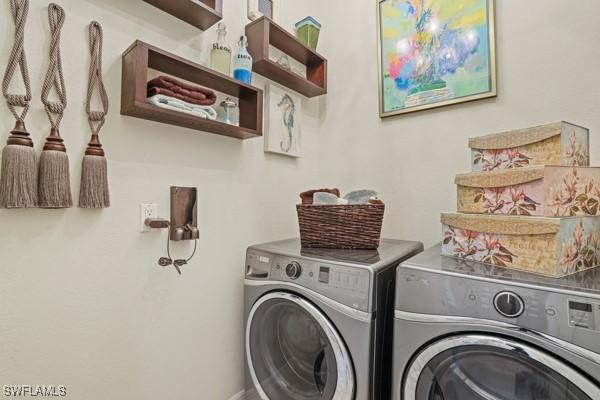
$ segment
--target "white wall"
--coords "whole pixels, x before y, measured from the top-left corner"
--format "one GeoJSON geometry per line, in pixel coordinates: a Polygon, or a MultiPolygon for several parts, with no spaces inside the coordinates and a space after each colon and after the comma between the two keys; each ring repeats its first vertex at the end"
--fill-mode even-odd
{"type": "MultiPolygon", "coordinates": [[[[111,114],[102,134],[110,169],[113,208],[102,211],[72,209],[59,211],[29,210],[0,211],[0,384],[66,384],[72,399],[141,399],[145,398],[226,399],[243,388],[242,298],[243,260],[246,245],[297,234],[294,205],[301,189],[335,184],[344,190],[363,187],[377,188],[388,205],[384,232],[386,236],[424,240],[429,246],[438,240],[440,211],[455,209],[453,174],[468,170],[467,138],[474,135],[563,119],[589,126],[594,131],[600,130],[598,69],[600,50],[596,43],[600,30],[595,20],[600,11],[600,3],[589,0],[577,2],[557,1],[497,2],[499,98],[381,120],[377,117],[376,6],[369,1],[283,1],[282,24],[288,28],[309,13],[324,22],[320,51],[329,58],[329,96],[303,103],[303,157],[297,161],[263,153],[263,139],[241,141],[119,116],[121,53],[136,37],[190,58],[209,59],[205,50],[215,37],[214,28],[204,34],[138,0],[62,0],[67,13],[64,54],[70,103],[62,130],[71,158],[74,194],[78,195],[79,164],[89,135],[83,108],[87,67],[86,25],[93,17],[104,24],[106,82],[111,100],[111,114]],[[185,268],[183,276],[156,266],[156,259],[164,254],[164,234],[138,234],[138,206],[141,201],[158,201],[163,215],[168,215],[169,185],[198,186],[200,197],[199,217],[202,237],[196,260],[185,268]]],[[[28,125],[39,151],[49,128],[39,100],[48,47],[45,1],[33,0],[26,40],[36,98],[28,125]]],[[[245,24],[245,0],[225,0],[225,15],[232,43],[245,24]]],[[[13,35],[5,1],[0,8],[0,38],[13,35]]],[[[1,129],[9,131],[13,123],[5,107],[0,107],[1,129]]],[[[4,39],[0,44],[0,66],[6,64],[11,43],[4,39]]],[[[592,134],[592,160],[599,164],[599,140],[592,134]]],[[[177,247],[179,255],[191,249],[186,245],[177,247]]]]}
{"type": "MultiPolygon", "coordinates": [[[[208,47],[216,38],[215,27],[204,33],[139,0],[58,0],[68,13],[63,35],[63,54],[69,104],[61,130],[70,156],[74,196],[79,192],[80,163],[89,135],[84,108],[88,64],[87,25],[94,18],[103,24],[105,36],[104,59],[105,79],[111,102],[110,115],[101,135],[108,158],[113,207],[106,210],[0,210],[0,387],[5,384],[66,384],[72,399],[226,399],[243,388],[242,287],[245,248],[250,244],[296,235],[295,206],[299,192],[305,188],[338,183],[337,176],[321,169],[331,162],[325,159],[318,132],[318,100],[303,102],[304,157],[298,160],[263,153],[263,139],[243,141],[160,124],[120,115],[121,53],[137,38],[192,59],[209,60],[208,47]],[[201,237],[196,258],[179,277],[173,269],[161,269],[155,261],[165,254],[166,233],[139,234],[139,202],[158,201],[162,215],[168,217],[170,185],[198,186],[199,192],[199,216],[201,237]]],[[[33,108],[27,123],[39,152],[49,128],[39,97],[47,65],[47,1],[32,0],[26,40],[34,94],[33,108]]],[[[245,0],[225,1],[225,18],[229,31],[229,42],[233,44],[247,22],[245,0]]],[[[12,43],[13,28],[7,0],[0,3],[0,68],[3,72],[12,43]]],[[[282,24],[288,28],[315,9],[316,0],[283,3],[282,24]]],[[[3,147],[7,133],[14,124],[2,100],[0,107],[0,139],[3,147]]],[[[191,245],[175,246],[178,256],[188,255],[191,245]]]]}

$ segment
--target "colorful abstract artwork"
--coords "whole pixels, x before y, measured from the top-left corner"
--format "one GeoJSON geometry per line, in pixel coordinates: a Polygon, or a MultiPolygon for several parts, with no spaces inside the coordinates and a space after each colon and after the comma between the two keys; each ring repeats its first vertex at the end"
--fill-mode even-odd
{"type": "Polygon", "coordinates": [[[383,117],[488,97],[496,96],[494,28],[494,9],[493,0],[378,0],[379,32],[380,117],[383,117]]]}

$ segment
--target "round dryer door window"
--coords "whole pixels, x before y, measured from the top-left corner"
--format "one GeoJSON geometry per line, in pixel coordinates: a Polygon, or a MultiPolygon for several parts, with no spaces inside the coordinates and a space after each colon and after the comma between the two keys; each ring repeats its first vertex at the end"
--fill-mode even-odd
{"type": "Polygon", "coordinates": [[[413,361],[405,378],[404,389],[404,399],[409,400],[591,400],[600,399],[600,389],[582,374],[555,357],[523,343],[500,337],[480,335],[465,335],[441,340],[424,349],[413,361]]]}
{"type": "Polygon", "coordinates": [[[246,340],[247,358],[250,374],[259,397],[264,400],[352,400],[354,391],[354,381],[353,370],[348,352],[336,329],[322,313],[310,302],[296,295],[283,292],[274,292],[261,297],[253,306],[247,323],[246,340]]]}

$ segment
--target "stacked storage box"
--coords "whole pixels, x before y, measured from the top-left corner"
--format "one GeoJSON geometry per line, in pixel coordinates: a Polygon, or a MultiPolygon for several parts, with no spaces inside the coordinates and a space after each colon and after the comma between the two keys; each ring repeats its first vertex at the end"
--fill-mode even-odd
{"type": "Polygon", "coordinates": [[[600,265],[600,168],[589,168],[589,131],[585,128],[563,122],[474,138],[469,143],[472,155],[472,172],[456,176],[458,212],[442,214],[443,237],[442,254],[555,277],[564,276],[600,265]]]}

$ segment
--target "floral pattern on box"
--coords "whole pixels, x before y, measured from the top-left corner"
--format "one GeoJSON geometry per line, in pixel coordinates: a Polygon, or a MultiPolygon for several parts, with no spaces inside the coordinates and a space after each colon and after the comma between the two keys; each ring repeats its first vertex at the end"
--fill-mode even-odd
{"type": "Polygon", "coordinates": [[[596,220],[592,221],[579,218],[570,220],[565,223],[571,225],[569,229],[565,229],[565,235],[559,239],[562,244],[559,250],[559,266],[563,274],[572,274],[580,271],[599,266],[600,264],[600,226],[596,220]]]}
{"type": "Polygon", "coordinates": [[[574,168],[568,169],[563,173],[550,174],[546,179],[548,180],[549,191],[546,201],[546,215],[559,217],[568,216],[591,215],[598,215],[600,211],[600,180],[597,168],[574,168]]]}
{"type": "Polygon", "coordinates": [[[562,155],[563,163],[562,165],[571,166],[589,166],[589,146],[587,136],[581,135],[577,135],[573,129],[569,135],[563,135],[563,141],[562,146],[564,150],[562,155]],[[568,138],[568,142],[565,143],[564,138],[568,138]]]}
{"type": "Polygon", "coordinates": [[[476,172],[484,172],[538,165],[585,166],[589,166],[589,130],[573,124],[563,122],[479,137],[470,139],[469,144],[471,151],[471,171],[476,172]]]}
{"type": "Polygon", "coordinates": [[[443,253],[453,255],[453,256],[500,266],[507,266],[513,263],[513,259],[518,256],[502,245],[499,235],[493,234],[483,233],[475,231],[456,228],[444,225],[443,253]]]}
{"type": "Polygon", "coordinates": [[[443,234],[442,254],[470,261],[475,261],[499,267],[504,267],[554,277],[565,276],[600,266],[600,217],[574,217],[557,219],[536,217],[478,216],[469,216],[462,214],[442,214],[443,234]],[[473,229],[468,226],[488,226],[487,229],[473,229]],[[458,226],[443,222],[445,219],[462,225],[458,226]]]}
{"type": "Polygon", "coordinates": [[[492,188],[480,188],[473,198],[474,203],[481,203],[482,211],[489,214],[524,215],[543,215],[543,208],[541,202],[543,198],[543,187],[541,179],[527,184],[504,187],[492,188]]]}
{"type": "Polygon", "coordinates": [[[517,168],[529,165],[531,158],[517,149],[516,147],[511,149],[503,149],[483,150],[479,149],[473,150],[473,154],[472,159],[474,170],[485,172],[503,169],[517,168]]]}

